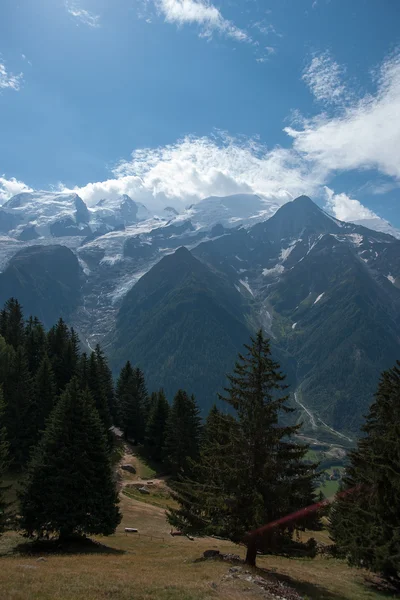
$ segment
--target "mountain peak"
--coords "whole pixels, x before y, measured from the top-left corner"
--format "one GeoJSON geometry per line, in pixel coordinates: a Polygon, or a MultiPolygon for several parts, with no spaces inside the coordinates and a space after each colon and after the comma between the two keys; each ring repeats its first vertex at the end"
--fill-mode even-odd
{"type": "Polygon", "coordinates": [[[304,195],[281,206],[273,216],[265,222],[255,225],[252,229],[253,235],[258,236],[265,237],[272,242],[278,242],[284,239],[293,239],[302,237],[305,234],[310,235],[329,233],[339,233],[340,227],[336,220],[328,215],[321,209],[308,197],[304,195]]]}
{"type": "Polygon", "coordinates": [[[300,205],[304,207],[313,207],[317,206],[309,197],[305,195],[301,195],[293,200],[292,202],[293,204],[300,205]]]}
{"type": "Polygon", "coordinates": [[[173,257],[178,260],[181,263],[189,264],[194,263],[198,263],[198,261],[185,246],[179,246],[181,247],[177,248],[173,254],[173,257]]]}

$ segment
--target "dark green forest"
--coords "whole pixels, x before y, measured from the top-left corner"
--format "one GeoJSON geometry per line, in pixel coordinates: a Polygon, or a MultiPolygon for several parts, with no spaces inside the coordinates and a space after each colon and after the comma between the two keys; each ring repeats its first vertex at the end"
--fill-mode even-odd
{"type": "Polygon", "coordinates": [[[319,465],[306,457],[310,447],[299,438],[302,424],[290,424],[291,409],[285,377],[271,353],[270,341],[261,330],[245,345],[227,377],[228,385],[203,421],[194,395],[179,387],[169,401],[163,389],[149,390],[142,369],[126,361],[115,380],[100,345],[88,354],[82,350],[77,333],[60,318],[48,331],[34,315],[25,318],[19,301],[11,297],[0,312],[0,532],[11,527],[36,540],[55,536],[62,540],[78,535],[111,535],[121,520],[115,474],[115,449],[118,434],[130,444],[139,447],[166,472],[177,508],[170,508],[167,520],[181,532],[199,536],[214,535],[247,545],[246,563],[255,565],[257,553],[315,556],[316,546],[312,539],[304,545],[295,534],[301,529],[319,530],[322,515],[330,514],[330,532],[337,556],[345,557],[351,564],[367,566],[397,586],[400,562],[399,484],[400,428],[400,363],[383,374],[356,448],[350,454],[344,483],[331,507],[315,492],[319,465]],[[10,471],[19,476],[20,484],[18,514],[6,504],[2,479],[10,471]],[[270,522],[276,524],[265,533],[262,528],[270,522]]]}

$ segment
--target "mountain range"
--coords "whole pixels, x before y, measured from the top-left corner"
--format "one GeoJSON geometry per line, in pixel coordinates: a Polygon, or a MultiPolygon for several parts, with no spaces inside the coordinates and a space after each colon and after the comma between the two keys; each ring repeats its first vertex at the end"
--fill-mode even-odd
{"type": "Polygon", "coordinates": [[[288,375],[293,404],[309,433],[352,440],[373,397],[380,371],[393,365],[400,353],[400,243],[397,231],[383,221],[371,229],[360,223],[343,223],[325,212],[304,195],[280,207],[254,195],[208,198],[179,213],[171,206],[156,214],[127,196],[101,201],[89,208],[76,194],[35,192],[16,195],[0,208],[0,302],[12,295],[20,298],[26,314],[35,313],[48,327],[60,315],[76,328],[88,349],[101,342],[116,373],[127,358],[144,369],[150,390],[163,386],[170,398],[180,386],[195,394],[204,412],[209,409],[226,382],[226,373],[232,370],[235,357],[257,328],[261,327],[270,335],[273,352],[288,375]]]}

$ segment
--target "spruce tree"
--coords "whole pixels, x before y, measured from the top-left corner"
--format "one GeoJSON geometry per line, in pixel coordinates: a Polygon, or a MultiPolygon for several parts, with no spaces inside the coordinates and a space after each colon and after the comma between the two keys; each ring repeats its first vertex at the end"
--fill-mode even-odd
{"type": "Polygon", "coordinates": [[[206,435],[200,459],[194,471],[194,480],[186,479],[176,484],[174,496],[181,507],[168,513],[170,522],[182,530],[207,535],[212,533],[224,536],[236,542],[246,541],[247,549],[246,562],[254,565],[257,551],[275,552],[290,544],[293,533],[298,524],[288,521],[284,526],[272,528],[267,536],[247,536],[248,533],[306,507],[315,501],[313,490],[314,466],[304,463],[307,446],[295,443],[293,436],[300,427],[282,425],[279,418],[283,414],[291,411],[287,404],[288,396],[282,394],[286,388],[279,366],[271,357],[269,341],[260,330],[252,343],[245,346],[247,353],[239,355],[233,374],[228,377],[230,385],[220,399],[228,404],[234,411],[234,417],[228,417],[213,409],[206,427],[206,435]]]}
{"type": "Polygon", "coordinates": [[[112,423],[106,392],[107,391],[104,385],[104,380],[101,373],[96,353],[92,352],[88,361],[87,384],[89,390],[92,395],[96,407],[100,417],[109,446],[111,446],[113,442],[113,437],[111,429],[112,423]]]}
{"type": "Polygon", "coordinates": [[[13,460],[13,466],[19,468],[23,468],[29,459],[30,451],[37,439],[36,420],[36,407],[34,395],[33,382],[29,367],[28,361],[23,346],[19,346],[15,353],[11,369],[4,384],[4,390],[7,400],[7,407],[6,418],[8,438],[10,445],[10,454],[13,460]]]}
{"type": "Polygon", "coordinates": [[[30,317],[25,328],[25,340],[24,344],[30,372],[34,375],[37,371],[47,350],[47,344],[46,333],[42,324],[36,317],[30,317]]]}
{"type": "Polygon", "coordinates": [[[96,344],[95,351],[98,368],[98,375],[101,381],[101,385],[106,395],[109,411],[113,422],[116,421],[117,416],[116,415],[117,410],[115,396],[113,379],[111,370],[109,367],[106,359],[104,353],[99,344],[96,344]]]}
{"type": "Polygon", "coordinates": [[[7,434],[5,424],[5,414],[6,414],[2,388],[0,385],[0,535],[4,530],[6,515],[7,504],[4,497],[4,488],[2,487],[3,481],[3,477],[8,466],[8,451],[9,447],[7,439],[7,434]]]}
{"type": "Polygon", "coordinates": [[[10,298],[5,305],[4,337],[5,337],[7,343],[11,345],[16,349],[24,344],[24,319],[21,305],[16,298],[10,298]]]}
{"type": "Polygon", "coordinates": [[[195,400],[194,396],[190,396],[183,390],[179,390],[175,396],[172,405],[166,427],[164,452],[165,462],[173,477],[177,478],[182,476],[191,474],[193,461],[197,460],[199,456],[201,425],[200,413],[195,400]]]}
{"type": "Polygon", "coordinates": [[[143,373],[139,368],[133,369],[129,360],[122,369],[117,384],[117,391],[118,421],[124,433],[125,438],[132,440],[134,444],[143,443],[145,435],[145,413],[148,400],[148,396],[143,373]]]}
{"type": "Polygon", "coordinates": [[[73,378],[62,395],[51,415],[44,434],[29,464],[25,486],[20,496],[21,527],[28,535],[41,537],[46,534],[56,534],[62,539],[74,534],[97,534],[108,535],[113,533],[121,518],[118,508],[118,497],[113,476],[104,430],[90,393],[80,390],[78,378],[73,378]]]}
{"type": "Polygon", "coordinates": [[[44,430],[46,422],[56,402],[56,388],[54,375],[50,360],[45,353],[35,375],[33,388],[36,416],[36,420],[37,438],[39,438],[42,431],[44,430]]]}
{"type": "Polygon", "coordinates": [[[362,429],[364,435],[360,438],[356,449],[349,454],[350,463],[346,470],[343,490],[334,503],[330,512],[331,526],[330,533],[339,550],[352,565],[363,566],[378,573],[400,587],[400,361],[395,366],[382,374],[374,400],[362,429]]]}
{"type": "Polygon", "coordinates": [[[76,373],[79,357],[77,346],[76,334],[73,331],[73,336],[61,317],[56,325],[50,329],[47,336],[48,354],[51,361],[56,383],[56,391],[58,395],[63,391],[70,380],[76,373]]]}
{"type": "Polygon", "coordinates": [[[166,427],[170,408],[164,392],[161,388],[159,391],[152,394],[148,421],[146,431],[146,445],[150,456],[153,460],[162,461],[163,457],[163,451],[165,443],[166,427]]]}

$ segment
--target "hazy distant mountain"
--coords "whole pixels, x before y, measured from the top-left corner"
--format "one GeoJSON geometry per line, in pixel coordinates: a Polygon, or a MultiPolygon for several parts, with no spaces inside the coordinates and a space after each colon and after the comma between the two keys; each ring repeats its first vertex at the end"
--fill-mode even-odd
{"type": "Polygon", "coordinates": [[[151,390],[163,386],[170,399],[180,386],[196,395],[203,408],[209,408],[216,400],[216,394],[225,381],[225,374],[231,370],[237,353],[248,339],[250,331],[247,321],[249,310],[246,300],[221,274],[211,270],[194,258],[188,250],[182,247],[173,254],[165,257],[137,282],[124,298],[118,316],[115,333],[110,351],[114,366],[119,368],[128,358],[143,368],[151,390]]]}
{"type": "Polygon", "coordinates": [[[0,306],[12,296],[17,298],[23,306],[25,315],[35,314],[49,328],[61,316],[68,319],[81,300],[81,271],[77,258],[72,251],[61,245],[33,246],[20,250],[10,261],[6,269],[0,275],[0,306]]]}
{"type": "Polygon", "coordinates": [[[377,231],[360,224],[341,222],[323,211],[305,195],[280,207],[252,194],[208,198],[177,214],[169,207],[156,216],[127,196],[104,200],[90,210],[76,194],[34,193],[17,195],[0,209],[0,268],[1,299],[14,294],[26,305],[26,312],[35,312],[49,325],[61,312],[75,326],[90,347],[103,340],[115,369],[128,359],[143,366],[151,388],[163,385],[171,396],[180,385],[196,393],[203,406],[210,406],[232,368],[235,355],[251,332],[261,325],[271,336],[275,353],[290,378],[291,387],[310,432],[330,427],[352,438],[371,399],[381,370],[391,366],[400,355],[400,241],[388,233],[391,226],[373,222],[377,231]]]}

